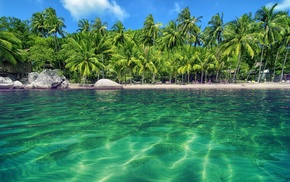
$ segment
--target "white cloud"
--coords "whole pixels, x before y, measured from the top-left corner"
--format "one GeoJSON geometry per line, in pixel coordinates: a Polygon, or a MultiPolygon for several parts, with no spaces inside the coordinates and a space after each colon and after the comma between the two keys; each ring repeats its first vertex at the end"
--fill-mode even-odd
{"type": "Polygon", "coordinates": [[[117,2],[113,0],[112,1],[108,0],[61,0],[62,3],[64,7],[65,8],[70,12],[73,17],[77,20],[87,17],[91,15],[106,16],[106,15],[111,16],[120,20],[124,20],[125,18],[129,17],[129,14],[117,4],[117,2]]]}
{"type": "Polygon", "coordinates": [[[174,4],[174,8],[170,11],[170,14],[175,13],[180,13],[181,9],[179,3],[175,2],[174,4]]]}
{"type": "MultiPolygon", "coordinates": [[[[282,11],[289,10],[290,8],[290,0],[283,0],[279,3],[278,4],[275,8],[275,10],[282,11]]],[[[276,3],[270,3],[265,6],[267,7],[271,7],[276,3]]]]}

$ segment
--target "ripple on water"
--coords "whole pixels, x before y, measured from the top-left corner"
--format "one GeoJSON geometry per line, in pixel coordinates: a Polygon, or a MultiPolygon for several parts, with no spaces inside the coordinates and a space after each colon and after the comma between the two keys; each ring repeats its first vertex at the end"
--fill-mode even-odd
{"type": "Polygon", "coordinates": [[[156,90],[88,91],[25,91],[19,92],[10,92],[0,93],[0,175],[2,181],[39,181],[43,180],[62,181],[191,181],[289,181],[290,155],[289,95],[287,91],[245,90],[156,90]]]}

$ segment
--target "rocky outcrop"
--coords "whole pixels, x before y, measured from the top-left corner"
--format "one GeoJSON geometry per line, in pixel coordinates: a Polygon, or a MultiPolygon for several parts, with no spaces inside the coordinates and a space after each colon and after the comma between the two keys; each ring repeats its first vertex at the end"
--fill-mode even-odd
{"type": "Polygon", "coordinates": [[[31,83],[37,79],[39,75],[40,74],[36,72],[32,72],[28,74],[28,83],[31,83]]]}
{"type": "Polygon", "coordinates": [[[14,81],[13,84],[12,89],[23,89],[24,87],[24,85],[19,81],[14,81]]]}
{"type": "Polygon", "coordinates": [[[94,85],[94,89],[99,90],[116,90],[123,89],[123,86],[111,80],[107,79],[101,79],[97,81],[94,85]]]}
{"type": "Polygon", "coordinates": [[[30,89],[67,89],[69,85],[69,83],[65,77],[59,75],[58,70],[53,70],[47,69],[38,74],[38,73],[33,72],[28,74],[28,85],[25,86],[25,88],[30,89]]]}
{"type": "Polygon", "coordinates": [[[13,81],[8,77],[1,77],[0,75],[0,89],[10,89],[13,85],[13,81]]]}

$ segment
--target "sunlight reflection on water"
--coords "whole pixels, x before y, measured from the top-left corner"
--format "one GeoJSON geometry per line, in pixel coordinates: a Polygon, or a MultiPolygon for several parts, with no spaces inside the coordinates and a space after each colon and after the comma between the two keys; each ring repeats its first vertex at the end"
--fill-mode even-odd
{"type": "Polygon", "coordinates": [[[290,93],[286,90],[143,90],[101,91],[84,90],[80,91],[34,91],[0,92],[0,147],[0,177],[5,181],[38,181],[42,180],[65,181],[236,181],[289,181],[290,155],[290,116],[289,109],[290,93]]]}

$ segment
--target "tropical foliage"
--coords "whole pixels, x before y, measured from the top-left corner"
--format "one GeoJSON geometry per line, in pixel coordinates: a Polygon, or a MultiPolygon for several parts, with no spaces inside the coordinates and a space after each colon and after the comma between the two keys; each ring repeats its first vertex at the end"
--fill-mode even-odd
{"type": "Polygon", "coordinates": [[[165,82],[178,83],[232,82],[251,81],[282,81],[285,74],[290,74],[289,51],[290,20],[289,15],[285,12],[275,10],[277,3],[271,7],[262,7],[253,13],[245,14],[229,22],[224,22],[222,12],[214,15],[203,30],[200,26],[203,16],[193,16],[189,7],[184,8],[175,19],[164,25],[155,21],[153,15],[149,14],[145,19],[142,28],[138,30],[127,29],[121,21],[116,21],[110,29],[108,24],[97,17],[92,21],[85,19],[79,20],[77,32],[71,33],[64,32],[65,22],[62,17],[58,17],[56,11],[52,8],[48,8],[41,12],[34,13],[30,20],[22,21],[13,17],[0,17],[0,61],[16,65],[20,61],[26,62],[32,65],[33,70],[37,71],[47,68],[47,64],[52,68],[60,69],[72,81],[79,82],[83,81],[94,82],[101,78],[109,78],[121,83],[132,83],[136,82],[145,83],[165,82]]]}

